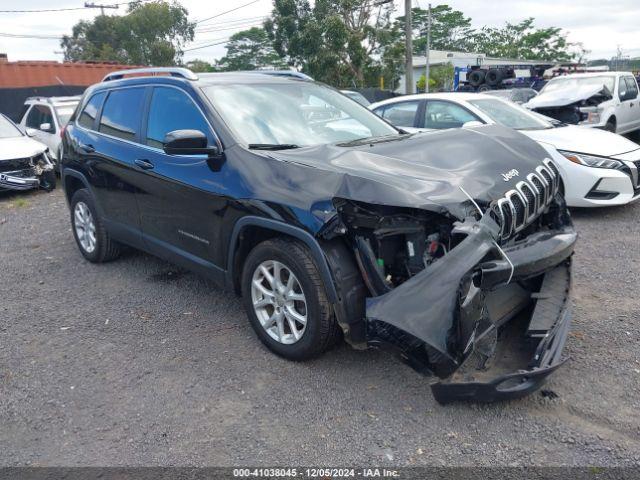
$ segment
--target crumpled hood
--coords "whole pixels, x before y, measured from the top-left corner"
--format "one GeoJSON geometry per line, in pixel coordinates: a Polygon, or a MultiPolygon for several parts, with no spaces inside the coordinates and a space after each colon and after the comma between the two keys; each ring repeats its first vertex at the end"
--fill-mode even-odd
{"type": "Polygon", "coordinates": [[[526,135],[535,140],[541,142],[551,145],[558,150],[562,150],[608,157],[618,155],[640,149],[640,145],[622,136],[604,130],[580,127],[572,125],[542,130],[535,130],[521,131],[526,135]]]}
{"type": "Polygon", "coordinates": [[[21,137],[4,138],[0,138],[0,161],[7,160],[11,160],[19,158],[25,158],[34,156],[45,151],[47,147],[44,145],[26,136],[19,136],[21,137]]]}
{"type": "Polygon", "coordinates": [[[542,92],[524,105],[527,108],[532,109],[550,107],[560,107],[569,105],[589,98],[600,93],[606,87],[602,86],[587,85],[576,87],[558,89],[550,92],[542,92]]]}
{"type": "Polygon", "coordinates": [[[468,201],[460,186],[478,202],[488,203],[501,197],[548,157],[546,151],[536,142],[516,131],[497,125],[484,125],[478,127],[435,131],[416,134],[401,140],[354,146],[324,145],[284,151],[268,152],[269,156],[285,161],[327,170],[323,187],[333,190],[333,196],[371,203],[419,208],[439,205],[449,210],[450,206],[468,201]],[[519,174],[505,180],[503,175],[515,169],[519,174]]]}

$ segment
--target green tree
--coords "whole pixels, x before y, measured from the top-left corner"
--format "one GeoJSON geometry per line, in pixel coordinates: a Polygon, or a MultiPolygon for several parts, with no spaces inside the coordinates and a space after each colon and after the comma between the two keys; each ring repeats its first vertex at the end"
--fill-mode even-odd
{"type": "Polygon", "coordinates": [[[566,36],[561,29],[556,27],[538,28],[534,27],[534,18],[527,18],[519,23],[513,24],[508,22],[502,27],[484,27],[473,35],[472,50],[486,54],[489,56],[518,59],[525,59],[551,61],[568,61],[573,59],[577,54],[571,50],[575,45],[567,41],[566,36]]]}
{"type": "MultiPolygon", "coordinates": [[[[471,19],[465,16],[463,12],[456,10],[445,4],[433,6],[431,12],[431,48],[435,50],[468,51],[472,43],[474,31],[471,25],[471,19]]],[[[428,25],[428,10],[420,8],[412,8],[413,48],[415,55],[424,55],[426,46],[428,25]]],[[[404,40],[404,32],[405,16],[401,16],[396,19],[396,30],[404,40]]]]}
{"type": "Polygon", "coordinates": [[[185,66],[194,72],[198,73],[201,72],[211,72],[215,71],[214,66],[208,62],[199,59],[195,59],[187,62],[185,66]]]}
{"type": "Polygon", "coordinates": [[[271,41],[268,36],[267,32],[262,27],[254,27],[250,29],[238,32],[232,35],[225,47],[227,51],[225,56],[218,63],[218,68],[230,71],[263,69],[266,68],[283,69],[287,68],[287,64],[275,50],[271,41]]]}
{"type": "MultiPolygon", "coordinates": [[[[450,63],[443,65],[435,65],[430,68],[430,74],[429,85],[430,91],[451,90],[453,82],[454,70],[454,66],[450,63]]],[[[426,76],[424,73],[419,79],[416,84],[418,91],[425,92],[425,80],[426,76]]]]}
{"type": "Polygon", "coordinates": [[[138,2],[130,4],[127,14],[122,16],[100,15],[92,21],[81,21],[74,25],[71,36],[64,36],[61,43],[66,61],[114,61],[127,64],[150,65],[162,66],[180,63],[184,44],[193,40],[195,23],[188,21],[188,11],[175,1],[159,0],[151,3],[138,2]]]}
{"type": "Polygon", "coordinates": [[[384,62],[374,60],[372,55],[381,56],[384,52],[384,45],[381,40],[390,40],[386,36],[391,26],[390,15],[394,4],[354,0],[316,0],[312,7],[309,0],[274,0],[274,8],[270,19],[265,22],[265,27],[277,53],[286,59],[290,64],[298,67],[316,79],[337,86],[363,86],[384,69],[384,62]]]}

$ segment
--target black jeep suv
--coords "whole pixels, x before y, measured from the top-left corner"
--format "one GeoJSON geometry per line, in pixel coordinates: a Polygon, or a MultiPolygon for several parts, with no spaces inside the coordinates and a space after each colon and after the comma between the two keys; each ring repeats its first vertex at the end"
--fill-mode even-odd
{"type": "Polygon", "coordinates": [[[438,377],[431,388],[439,402],[466,399],[485,401],[521,396],[539,387],[547,375],[564,362],[562,353],[570,322],[570,263],[576,236],[561,194],[562,187],[557,169],[539,145],[515,131],[492,125],[408,135],[335,90],[304,78],[254,73],[204,74],[198,77],[188,70],[168,68],[114,73],[87,90],[65,131],[62,179],[71,212],[72,230],[82,255],[92,263],[116,259],[122,245],[132,246],[194,270],[242,295],[251,325],[267,347],[285,358],[301,360],[320,354],[342,337],[355,348],[378,347],[392,350],[418,371],[438,377]]]}

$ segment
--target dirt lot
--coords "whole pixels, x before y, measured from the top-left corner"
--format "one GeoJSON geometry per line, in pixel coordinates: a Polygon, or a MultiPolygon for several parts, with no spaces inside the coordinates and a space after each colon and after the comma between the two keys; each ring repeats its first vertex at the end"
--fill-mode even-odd
{"type": "Polygon", "coordinates": [[[133,252],[110,264],[93,265],[83,260],[74,243],[62,192],[0,196],[0,465],[362,465],[625,465],[640,464],[640,204],[614,209],[573,212],[581,237],[575,260],[575,310],[573,330],[565,350],[573,359],[553,376],[546,388],[558,397],[537,393],[524,400],[494,405],[457,405],[442,407],[433,401],[427,380],[387,355],[377,351],[357,352],[343,346],[312,362],[295,364],[277,358],[263,348],[248,325],[239,300],[198,277],[149,256],[133,252]]]}

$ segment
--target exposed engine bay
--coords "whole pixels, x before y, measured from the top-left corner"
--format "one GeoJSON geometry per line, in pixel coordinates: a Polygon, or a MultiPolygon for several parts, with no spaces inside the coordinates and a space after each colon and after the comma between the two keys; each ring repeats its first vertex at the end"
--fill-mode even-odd
{"type": "Polygon", "coordinates": [[[502,229],[489,208],[483,216],[471,206],[464,222],[440,214],[419,210],[366,204],[345,200],[336,200],[340,223],[332,225],[333,236],[342,233],[354,253],[356,264],[366,288],[366,325],[364,329],[352,325],[345,329],[347,341],[358,342],[357,334],[364,332],[367,345],[390,350],[419,372],[442,379],[432,386],[434,394],[441,403],[469,398],[488,401],[527,393],[543,381],[543,371],[550,372],[565,360],[558,356],[540,353],[554,344],[550,332],[554,329],[568,331],[569,260],[576,237],[559,195],[525,228],[508,238],[500,238],[502,229]],[[520,372],[519,376],[509,378],[515,389],[511,392],[498,390],[504,375],[495,378],[495,372],[520,372]],[[549,360],[536,365],[531,357],[549,360]],[[523,363],[513,364],[526,351],[523,363]]]}
{"type": "Polygon", "coordinates": [[[589,120],[589,115],[595,113],[595,108],[602,103],[613,98],[612,94],[607,87],[603,86],[602,89],[595,93],[586,97],[567,104],[557,105],[533,106],[533,110],[541,114],[555,119],[564,123],[573,124],[577,124],[589,120]]]}
{"type": "Polygon", "coordinates": [[[53,190],[56,185],[56,178],[53,163],[45,151],[34,156],[23,158],[0,160],[0,190],[4,189],[9,190],[27,190],[41,188],[47,191],[53,190]]]}

